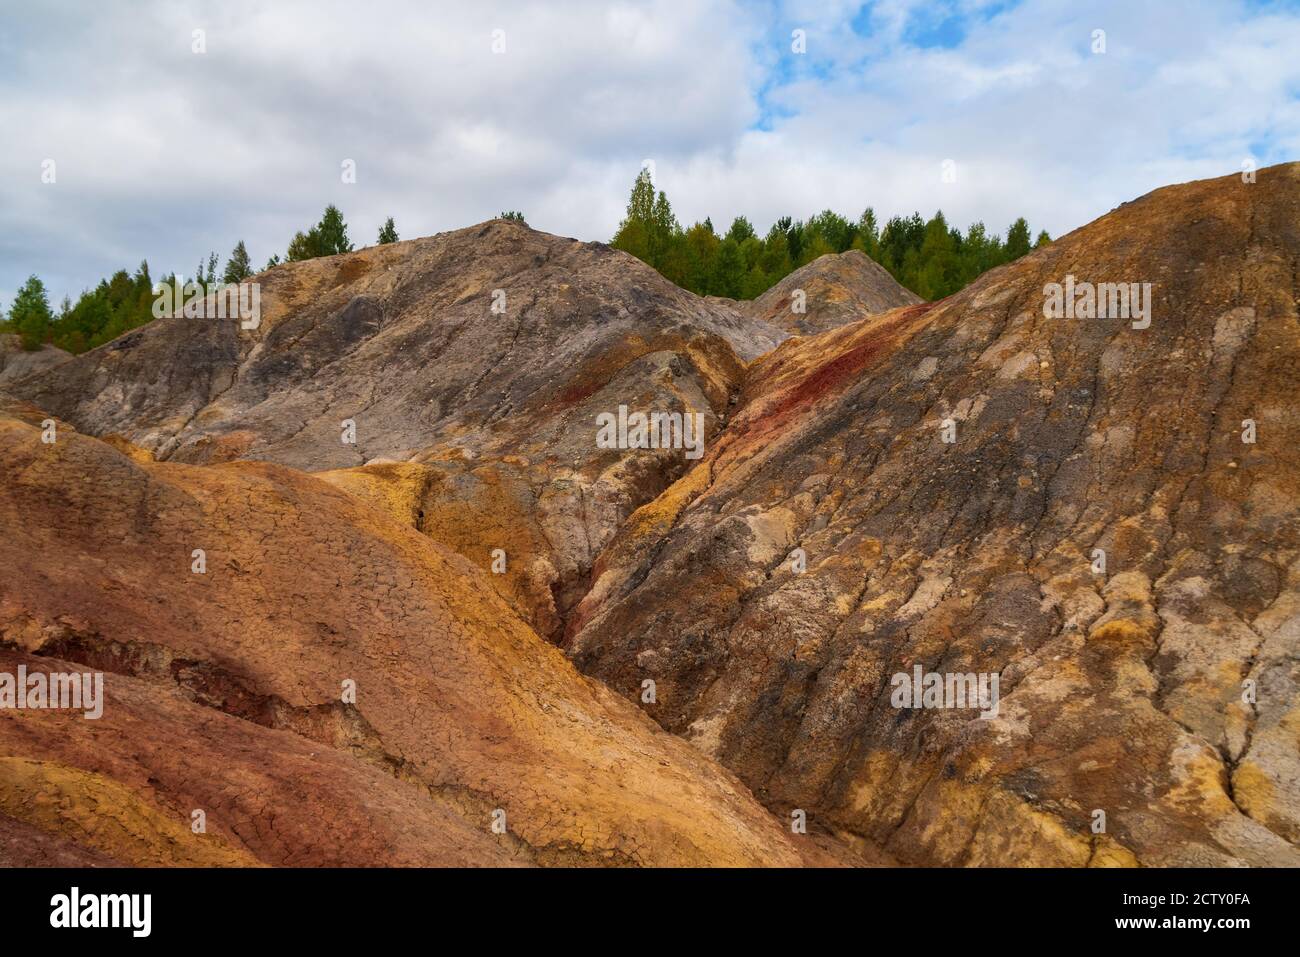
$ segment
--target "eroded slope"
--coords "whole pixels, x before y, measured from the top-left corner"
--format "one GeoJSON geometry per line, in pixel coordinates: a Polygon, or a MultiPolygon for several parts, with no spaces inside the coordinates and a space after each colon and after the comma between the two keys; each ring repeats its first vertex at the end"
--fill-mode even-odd
{"type": "Polygon", "coordinates": [[[596,564],[593,587],[571,622],[570,652],[581,668],[628,695],[649,678],[659,687],[655,718],[731,768],[773,809],[804,808],[822,824],[884,843],[904,860],[937,864],[1300,864],[1300,526],[1300,324],[1300,166],[1266,169],[1252,185],[1232,177],[1159,190],[981,280],[945,302],[905,308],[783,346],[756,364],[739,412],[699,466],[635,515],[596,564]],[[1070,275],[1087,282],[1152,283],[1152,320],[1044,318],[1045,287],[1070,275]],[[999,676],[999,714],[985,721],[973,709],[894,707],[894,674],[930,673],[999,676]]]}
{"type": "Polygon", "coordinates": [[[37,660],[106,672],[108,703],[99,722],[60,711],[0,711],[0,810],[19,827],[33,827],[115,860],[132,863],[395,863],[795,864],[802,859],[790,837],[732,776],[573,667],[515,616],[472,564],[329,484],[278,465],[246,462],[215,466],[155,463],[62,427],[51,445],[31,423],[0,419],[0,637],[6,666],[37,660]],[[208,833],[202,841],[187,838],[192,808],[208,810],[208,833]],[[495,810],[504,810],[508,833],[490,832],[495,810]],[[194,571],[199,548],[206,570],[194,571]]]}
{"type": "Polygon", "coordinates": [[[506,552],[506,573],[491,580],[542,633],[552,636],[583,588],[592,559],[630,512],[659,493],[685,469],[683,455],[596,448],[596,415],[627,409],[700,413],[707,434],[717,432],[739,387],[743,362],[771,349],[785,333],[679,289],[633,257],[606,247],[552,236],[513,222],[493,221],[469,229],[283,266],[259,275],[261,323],[249,330],[233,319],[163,318],[50,371],[8,382],[8,391],[96,436],[120,435],[165,460],[201,463],[243,459],[270,461],[309,471],[331,470],[341,486],[368,492],[377,504],[414,502],[394,513],[486,568],[495,549],[506,552]],[[422,467],[391,469],[394,461],[422,467]]]}

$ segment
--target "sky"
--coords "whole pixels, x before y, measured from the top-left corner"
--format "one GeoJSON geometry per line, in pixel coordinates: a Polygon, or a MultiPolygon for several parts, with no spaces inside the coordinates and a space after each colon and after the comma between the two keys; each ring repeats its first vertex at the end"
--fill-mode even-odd
{"type": "Polygon", "coordinates": [[[242,238],[258,268],[333,202],[343,211],[357,246],[371,245],[388,215],[404,239],[470,225],[518,209],[535,229],[606,242],[618,227],[632,182],[647,160],[683,225],[708,217],[721,229],[743,213],[763,232],[780,215],[804,218],[828,207],[854,219],[870,205],[880,218],[941,209],[956,226],[980,220],[999,234],[1019,215],[1057,237],[1158,186],[1300,159],[1300,3],[1253,0],[874,0],[691,0],[523,2],[248,2],[0,0],[0,310],[30,273],[43,277],[54,303],[146,258],[154,274],[191,273],[210,250],[224,259],[242,238]]]}

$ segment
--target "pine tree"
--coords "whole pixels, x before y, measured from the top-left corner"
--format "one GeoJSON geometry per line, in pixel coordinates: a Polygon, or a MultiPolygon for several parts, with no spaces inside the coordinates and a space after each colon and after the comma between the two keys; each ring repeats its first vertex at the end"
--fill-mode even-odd
{"type": "Polygon", "coordinates": [[[685,245],[687,250],[689,269],[689,284],[687,288],[699,295],[707,295],[712,291],[709,284],[715,271],[718,247],[720,242],[713,230],[711,223],[707,220],[703,223],[696,223],[684,233],[685,245]]]}
{"type": "Polygon", "coordinates": [[[807,233],[821,236],[830,252],[842,252],[850,248],[857,228],[844,217],[827,208],[817,215],[810,218],[805,227],[807,233]]]}
{"type": "Polygon", "coordinates": [[[651,258],[650,249],[650,240],[651,224],[647,221],[629,219],[623,221],[611,242],[612,247],[626,252],[644,262],[649,263],[651,258]]]}
{"type": "Polygon", "coordinates": [[[756,237],[756,233],[752,225],[746,217],[742,216],[737,216],[733,221],[725,237],[743,244],[745,240],[756,237]]]}
{"type": "Polygon", "coordinates": [[[388,217],[378,233],[378,244],[382,245],[394,243],[398,241],[398,236],[393,217],[388,217]]]}
{"type": "Polygon", "coordinates": [[[660,190],[654,205],[651,232],[651,265],[660,268],[667,262],[669,250],[674,239],[681,230],[664,191],[660,190]]]}
{"type": "Polygon", "coordinates": [[[870,206],[862,214],[859,219],[852,247],[859,250],[872,259],[878,261],[881,253],[880,246],[879,229],[874,211],[870,206]]]}
{"type": "Polygon", "coordinates": [[[759,265],[769,280],[778,281],[793,270],[786,233],[778,222],[771,227],[764,241],[764,247],[759,259],[759,265]]]}
{"type": "Polygon", "coordinates": [[[743,279],[741,291],[741,299],[752,299],[762,294],[771,284],[766,275],[758,265],[753,265],[743,279]]]}
{"type": "Polygon", "coordinates": [[[691,251],[682,231],[679,228],[667,236],[659,256],[658,269],[663,276],[681,288],[690,288],[692,271],[691,251]]]}
{"type": "Polygon", "coordinates": [[[10,309],[10,322],[21,337],[22,347],[29,351],[39,350],[50,334],[54,318],[48,302],[48,296],[43,283],[36,275],[32,275],[19,290],[10,309]]]}
{"type": "Polygon", "coordinates": [[[649,223],[653,218],[655,195],[654,187],[649,170],[643,168],[636,178],[630,198],[626,218],[649,223]]]}
{"type": "Polygon", "coordinates": [[[1026,220],[1021,216],[1013,224],[1008,231],[1005,250],[1008,261],[1013,261],[1028,253],[1030,249],[1030,231],[1026,220]]]}
{"type": "Polygon", "coordinates": [[[734,239],[726,238],[720,243],[712,289],[713,294],[730,298],[737,299],[741,296],[746,272],[743,255],[739,246],[734,239]]]}
{"type": "Polygon", "coordinates": [[[1046,230],[1042,230],[1038,235],[1034,244],[1035,249],[1048,245],[1052,241],[1050,235],[1046,230]]]}
{"type": "Polygon", "coordinates": [[[655,207],[655,193],[648,169],[642,169],[634,182],[625,217],[611,242],[612,247],[625,251],[647,263],[654,265],[651,249],[655,207]]]}
{"type": "Polygon", "coordinates": [[[351,252],[354,248],[348,238],[346,224],[340,210],[331,203],[326,208],[320,222],[316,227],[319,255],[325,256],[351,252]]]}
{"type": "Polygon", "coordinates": [[[925,226],[924,235],[919,252],[919,261],[913,289],[922,297],[928,299],[937,299],[948,295],[960,288],[960,265],[958,253],[958,244],[948,226],[944,216],[940,210],[925,226]]]}
{"type": "Polygon", "coordinates": [[[285,262],[296,262],[311,259],[323,255],[318,227],[313,227],[305,233],[299,230],[291,240],[288,246],[285,257],[285,262]]]}
{"type": "Polygon", "coordinates": [[[801,221],[793,222],[789,216],[780,218],[777,223],[785,233],[788,251],[793,265],[801,263],[805,237],[804,225],[801,221]]]}
{"type": "Polygon", "coordinates": [[[243,240],[240,240],[234,248],[227,263],[221,280],[227,284],[238,284],[252,275],[251,262],[243,240]]]}
{"type": "Polygon", "coordinates": [[[347,227],[341,212],[336,206],[330,203],[326,208],[320,221],[305,232],[299,230],[290,241],[283,261],[292,262],[349,252],[354,248],[347,235],[347,227]]]}
{"type": "Polygon", "coordinates": [[[995,239],[988,237],[984,223],[980,221],[970,225],[962,241],[959,254],[960,264],[959,268],[960,284],[964,286],[1001,260],[1001,250],[995,239]]]}
{"type": "Polygon", "coordinates": [[[836,251],[822,234],[817,231],[804,235],[799,260],[801,265],[805,265],[824,255],[832,253],[836,251]]]}

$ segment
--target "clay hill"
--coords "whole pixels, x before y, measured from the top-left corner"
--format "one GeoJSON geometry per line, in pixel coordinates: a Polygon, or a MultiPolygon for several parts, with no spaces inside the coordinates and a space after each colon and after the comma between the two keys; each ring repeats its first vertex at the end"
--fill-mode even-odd
{"type": "Polygon", "coordinates": [[[778,811],[796,807],[842,835],[882,845],[904,862],[949,865],[1300,865],[1300,420],[1295,411],[1300,389],[1300,164],[1271,168],[1250,185],[1233,176],[1158,190],[983,278],[946,301],[907,307],[780,347],[751,366],[739,410],[703,460],[659,498],[635,513],[597,562],[592,588],[569,623],[569,652],[581,669],[628,695],[646,678],[657,681],[656,720],[734,770],[764,803],[778,811]],[[1070,276],[1089,282],[1152,283],[1150,320],[1044,318],[1045,288],[1070,276]],[[894,707],[894,674],[924,672],[1000,675],[1000,708],[989,720],[968,709],[894,707]]]}
{"type": "Polygon", "coordinates": [[[0,669],[106,671],[105,717],[0,710],[0,856],[11,863],[384,864],[1300,864],[1300,673],[1300,530],[1297,526],[1299,166],[1157,190],[937,303],[919,303],[863,255],[822,256],[751,304],[696,298],[625,254],[500,222],[264,272],[260,326],[180,317],[158,320],[90,353],[7,379],[1,435],[0,669]],[[598,447],[596,418],[620,408],[703,413],[702,457],[674,448],[598,447]],[[1150,283],[1150,320],[1044,317],[1045,286],[1080,283],[1150,283]],[[970,708],[895,707],[893,676],[914,672],[997,676],[1001,700],[987,720],[970,708]],[[60,420],[57,442],[41,441],[45,418],[60,420]],[[791,812],[806,812],[809,834],[791,833],[791,812]],[[192,811],[206,811],[207,834],[191,832],[192,811]]]}
{"type": "Polygon", "coordinates": [[[106,671],[102,719],[67,711],[4,711],[0,726],[0,820],[5,830],[37,829],[51,849],[27,848],[13,864],[68,853],[134,865],[183,864],[365,865],[384,864],[790,864],[823,859],[810,843],[800,848],[732,775],[573,667],[517,617],[469,562],[326,482],[281,466],[250,461],[205,467],[155,462],[66,428],[52,445],[28,422],[9,417],[0,426],[4,584],[0,597],[1,671],[106,671]],[[192,833],[193,811],[206,815],[206,834],[192,833]],[[206,569],[195,572],[193,550],[203,549],[206,569]]]}
{"type": "Polygon", "coordinates": [[[814,335],[898,307],[922,302],[920,298],[897,282],[886,269],[858,250],[850,250],[840,254],[826,254],[789,274],[756,299],[734,304],[742,313],[758,321],[773,325],[795,336],[814,335]]]}

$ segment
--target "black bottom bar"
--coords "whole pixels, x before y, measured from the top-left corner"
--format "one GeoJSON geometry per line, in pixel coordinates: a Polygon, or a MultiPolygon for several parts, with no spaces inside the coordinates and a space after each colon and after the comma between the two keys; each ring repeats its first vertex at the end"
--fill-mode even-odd
{"type": "Polygon", "coordinates": [[[370,945],[432,929],[444,945],[460,940],[532,945],[571,939],[622,941],[633,948],[718,934],[734,945],[747,939],[771,945],[775,929],[822,934],[853,927],[852,935],[865,943],[893,930],[974,942],[983,934],[1049,930],[1058,942],[1106,938],[1185,942],[1194,934],[1225,946],[1290,926],[1295,872],[1274,870],[1051,870],[657,871],[248,870],[0,870],[0,903],[7,943],[35,937],[211,944],[246,944],[278,939],[335,946],[352,940],[370,945]],[[119,917],[117,928],[52,927],[52,919],[70,925],[75,886],[79,922],[119,917]],[[144,923],[144,898],[104,900],[100,895],[147,895],[148,937],[134,936],[144,923]]]}

